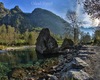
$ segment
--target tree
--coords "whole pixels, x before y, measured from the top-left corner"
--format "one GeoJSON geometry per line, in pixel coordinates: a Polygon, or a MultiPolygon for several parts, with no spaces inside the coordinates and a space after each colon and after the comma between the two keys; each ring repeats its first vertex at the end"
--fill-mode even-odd
{"type": "Polygon", "coordinates": [[[5,38],[7,37],[6,34],[7,33],[6,26],[3,24],[4,25],[0,26],[0,40],[3,46],[4,42],[5,44],[7,39],[5,38]]]}
{"type": "Polygon", "coordinates": [[[79,23],[77,15],[75,11],[70,11],[72,10],[68,11],[66,15],[68,20],[69,20],[71,27],[70,33],[72,33],[69,35],[72,35],[74,40],[74,42],[77,46],[79,38],[79,23]]]}
{"type": "Polygon", "coordinates": [[[34,31],[33,31],[29,33],[28,40],[29,45],[34,45],[36,42],[36,38],[37,40],[38,33],[34,31]]]}
{"type": "Polygon", "coordinates": [[[7,31],[7,40],[8,42],[7,41],[8,45],[9,45],[13,44],[14,40],[14,38],[15,28],[8,25],[7,28],[8,28],[7,31]]]}
{"type": "Polygon", "coordinates": [[[28,41],[29,45],[33,45],[34,43],[34,36],[32,34],[32,32],[31,32],[28,37],[28,41]]]}
{"type": "Polygon", "coordinates": [[[100,0],[85,0],[84,3],[84,8],[87,13],[91,16],[93,17],[91,18],[100,18],[100,0]]]}
{"type": "Polygon", "coordinates": [[[92,42],[91,41],[91,37],[89,33],[84,34],[86,33],[84,33],[81,37],[81,42],[85,44],[92,42]]]}
{"type": "Polygon", "coordinates": [[[94,44],[100,45],[100,30],[96,30],[94,36],[94,44]]]}
{"type": "Polygon", "coordinates": [[[100,40],[100,30],[96,30],[95,33],[95,38],[99,40],[100,40]]]}
{"type": "Polygon", "coordinates": [[[26,42],[27,43],[28,43],[29,31],[27,29],[26,32],[24,34],[24,38],[26,42]]]}
{"type": "Polygon", "coordinates": [[[14,36],[14,44],[17,44],[20,39],[20,35],[21,35],[19,30],[17,29],[15,29],[14,36]]]}

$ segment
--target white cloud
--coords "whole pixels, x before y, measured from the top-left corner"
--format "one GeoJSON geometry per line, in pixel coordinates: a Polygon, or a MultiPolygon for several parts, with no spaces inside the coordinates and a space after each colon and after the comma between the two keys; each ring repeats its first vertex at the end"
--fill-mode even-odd
{"type": "MultiPolygon", "coordinates": [[[[80,20],[86,23],[86,24],[83,24],[84,27],[92,27],[93,25],[92,25],[92,21],[90,17],[87,13],[85,13],[85,11],[84,11],[84,6],[83,3],[82,3],[84,0],[80,0],[80,5],[79,2],[77,3],[76,11],[78,15],[79,20],[80,20]]],[[[78,0],[79,1],[79,0],[78,0]]]]}
{"type": "Polygon", "coordinates": [[[90,16],[85,13],[84,15],[83,13],[84,18],[83,16],[83,21],[87,23],[82,26],[86,27],[92,27],[93,25],[92,26],[92,21],[90,17],[90,16]]]}

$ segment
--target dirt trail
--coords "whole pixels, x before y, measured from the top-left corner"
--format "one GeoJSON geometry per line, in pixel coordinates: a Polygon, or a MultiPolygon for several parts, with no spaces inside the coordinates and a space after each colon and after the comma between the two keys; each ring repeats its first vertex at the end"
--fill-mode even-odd
{"type": "Polygon", "coordinates": [[[95,80],[100,80],[100,47],[93,47],[96,49],[96,53],[94,58],[93,59],[93,64],[95,64],[91,66],[94,66],[94,76],[93,76],[95,80]]]}
{"type": "Polygon", "coordinates": [[[31,48],[35,48],[35,45],[31,45],[33,46],[26,46],[14,47],[8,47],[3,50],[13,50],[26,49],[31,48]]]}
{"type": "MultiPolygon", "coordinates": [[[[88,60],[88,63],[90,65],[90,69],[88,69],[88,73],[94,78],[94,80],[100,80],[100,46],[97,47],[95,46],[95,47],[91,47],[91,48],[93,48],[95,51],[96,54],[89,55],[89,60],[88,60]]],[[[89,47],[90,48],[90,47],[89,47]]]]}

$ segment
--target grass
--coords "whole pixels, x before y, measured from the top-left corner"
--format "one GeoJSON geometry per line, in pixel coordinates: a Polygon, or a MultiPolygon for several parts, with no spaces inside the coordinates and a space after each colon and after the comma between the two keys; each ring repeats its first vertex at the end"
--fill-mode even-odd
{"type": "Polygon", "coordinates": [[[57,40],[58,45],[61,46],[63,42],[63,40],[57,40]]]}
{"type": "Polygon", "coordinates": [[[6,46],[2,45],[0,45],[0,50],[2,50],[6,48],[6,46]]]}

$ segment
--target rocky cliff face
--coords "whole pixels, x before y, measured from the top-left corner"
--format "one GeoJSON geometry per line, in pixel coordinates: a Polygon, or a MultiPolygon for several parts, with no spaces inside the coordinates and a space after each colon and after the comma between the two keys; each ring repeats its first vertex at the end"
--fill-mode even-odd
{"type": "Polygon", "coordinates": [[[0,19],[1,19],[6,16],[9,12],[9,10],[5,8],[3,3],[1,1],[0,4],[0,19]]]}
{"type": "Polygon", "coordinates": [[[22,10],[18,7],[20,6],[15,6],[14,8],[9,11],[13,14],[22,13],[22,10]]]}

